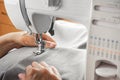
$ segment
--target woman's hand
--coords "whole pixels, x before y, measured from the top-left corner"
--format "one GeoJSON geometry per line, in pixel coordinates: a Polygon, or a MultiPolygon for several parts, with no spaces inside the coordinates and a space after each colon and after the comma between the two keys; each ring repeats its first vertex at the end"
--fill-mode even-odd
{"type": "MultiPolygon", "coordinates": [[[[11,49],[15,48],[19,48],[25,46],[37,46],[35,38],[35,35],[28,35],[30,34],[24,31],[20,31],[22,32],[14,32],[6,34],[2,36],[0,36],[0,58],[7,54],[11,49]]],[[[49,36],[45,34],[43,34],[42,37],[45,42],[45,47],[48,48],[54,48],[56,45],[55,41],[49,36]]]]}
{"type": "MultiPolygon", "coordinates": [[[[9,34],[11,34],[11,38],[12,38],[14,42],[18,44],[18,47],[27,46],[37,46],[35,39],[35,35],[31,35],[25,31],[20,31],[22,32],[14,32],[9,34]]],[[[46,45],[44,46],[47,48],[54,48],[56,46],[56,42],[49,36],[45,34],[43,34],[42,37],[45,42],[46,45]]]]}
{"type": "Polygon", "coordinates": [[[59,73],[55,67],[51,66],[50,66],[44,62],[39,63],[35,62],[32,63],[32,64],[26,67],[26,73],[24,74],[25,73],[20,73],[18,76],[20,80],[62,80],[59,73]]]}

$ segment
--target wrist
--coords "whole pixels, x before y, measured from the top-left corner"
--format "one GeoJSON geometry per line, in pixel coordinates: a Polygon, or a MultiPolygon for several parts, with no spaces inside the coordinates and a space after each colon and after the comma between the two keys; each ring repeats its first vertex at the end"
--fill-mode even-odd
{"type": "Polygon", "coordinates": [[[9,33],[7,34],[6,34],[0,37],[0,57],[5,56],[3,55],[7,54],[7,52],[14,48],[17,48],[18,45],[14,42],[14,37],[12,35],[14,34],[9,33]]]}
{"type": "Polygon", "coordinates": [[[4,42],[2,43],[7,44],[12,44],[10,45],[14,48],[16,48],[20,45],[18,43],[17,45],[16,39],[17,37],[15,33],[13,32],[11,33],[9,33],[2,36],[2,38],[4,42]]]}
{"type": "Polygon", "coordinates": [[[15,43],[15,42],[14,38],[15,40],[14,33],[10,33],[3,35],[3,36],[6,43],[15,43]]]}
{"type": "Polygon", "coordinates": [[[7,38],[9,38],[8,41],[14,44],[14,48],[18,48],[22,47],[21,43],[20,45],[18,41],[19,40],[20,32],[13,32],[8,34],[9,37],[7,38]]]}

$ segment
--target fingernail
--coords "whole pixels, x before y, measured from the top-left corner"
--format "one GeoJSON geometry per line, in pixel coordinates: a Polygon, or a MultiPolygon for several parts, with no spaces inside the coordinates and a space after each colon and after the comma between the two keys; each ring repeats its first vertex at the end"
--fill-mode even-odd
{"type": "Polygon", "coordinates": [[[56,45],[52,43],[51,42],[50,47],[54,47],[56,45]]]}
{"type": "Polygon", "coordinates": [[[20,74],[19,72],[18,77],[21,78],[23,74],[21,72],[20,74]]]}
{"type": "Polygon", "coordinates": [[[23,73],[19,73],[18,76],[20,80],[25,80],[24,77],[25,79],[25,74],[23,73]]]}

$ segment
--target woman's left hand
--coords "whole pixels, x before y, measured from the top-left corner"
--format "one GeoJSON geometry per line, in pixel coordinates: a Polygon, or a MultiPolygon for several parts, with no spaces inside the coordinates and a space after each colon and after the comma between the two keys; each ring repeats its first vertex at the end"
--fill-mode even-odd
{"type": "MultiPolygon", "coordinates": [[[[8,34],[12,36],[9,38],[12,38],[15,43],[18,44],[18,49],[19,47],[28,46],[37,46],[35,38],[35,35],[31,35],[27,32],[25,31],[22,31],[18,32],[13,32],[8,34]]],[[[47,48],[55,48],[56,44],[56,43],[51,37],[44,33],[42,35],[43,40],[44,40],[46,45],[44,46],[47,48]]]]}

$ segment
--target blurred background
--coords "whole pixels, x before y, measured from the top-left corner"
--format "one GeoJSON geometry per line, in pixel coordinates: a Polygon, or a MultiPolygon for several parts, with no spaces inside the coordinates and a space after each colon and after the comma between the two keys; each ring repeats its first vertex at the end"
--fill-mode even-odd
{"type": "Polygon", "coordinates": [[[16,29],[12,23],[11,22],[9,18],[5,9],[4,2],[4,0],[0,0],[0,36],[7,33],[12,32],[21,31],[17,29],[16,29]]]}

